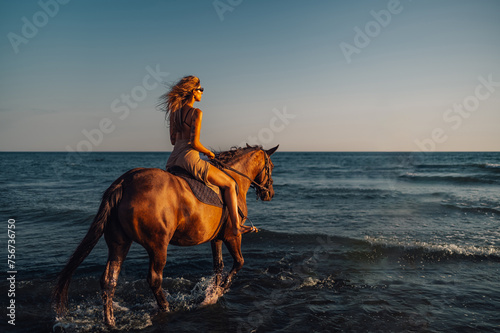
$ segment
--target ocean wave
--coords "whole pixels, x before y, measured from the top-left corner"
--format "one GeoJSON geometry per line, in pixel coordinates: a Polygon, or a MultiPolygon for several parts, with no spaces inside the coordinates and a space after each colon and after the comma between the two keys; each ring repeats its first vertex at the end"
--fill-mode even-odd
{"type": "Polygon", "coordinates": [[[443,169],[452,170],[461,170],[461,171],[472,168],[489,169],[500,169],[500,163],[493,163],[489,162],[481,163],[472,163],[429,163],[415,164],[411,166],[417,169],[432,169],[445,170],[443,169]]]}
{"type": "Polygon", "coordinates": [[[500,172],[500,163],[485,163],[483,164],[478,164],[476,165],[477,167],[485,169],[491,172],[498,173],[500,172]]]}
{"type": "Polygon", "coordinates": [[[399,249],[409,253],[418,254],[432,254],[437,256],[436,259],[445,258],[451,256],[473,257],[477,257],[485,259],[492,259],[496,261],[500,260],[500,248],[493,246],[460,245],[449,243],[451,244],[438,244],[430,242],[418,241],[389,240],[384,238],[365,236],[365,240],[372,246],[380,246],[387,249],[399,249]]]}
{"type": "Polygon", "coordinates": [[[323,198],[334,199],[375,199],[379,198],[383,199],[390,196],[395,197],[402,194],[398,191],[389,189],[392,183],[388,180],[385,188],[354,186],[350,187],[341,185],[316,183],[312,184],[288,184],[274,185],[275,191],[279,192],[281,197],[299,197],[303,199],[314,199],[314,200],[323,198]]]}
{"type": "MultiPolygon", "coordinates": [[[[124,269],[118,283],[114,304],[118,330],[153,332],[168,327],[173,331],[197,329],[193,325],[200,325],[197,330],[206,331],[220,320],[209,321],[216,313],[225,318],[235,313],[245,318],[249,312],[259,311],[274,312],[276,318],[287,311],[290,305],[302,309],[315,304],[321,306],[317,301],[321,299],[329,303],[338,303],[347,298],[362,300],[356,306],[367,296],[387,289],[387,278],[370,280],[370,272],[380,273],[377,260],[382,260],[390,275],[394,269],[399,269],[400,261],[411,260],[438,262],[450,258],[464,264],[459,267],[465,267],[471,258],[475,261],[500,261],[500,249],[493,247],[481,247],[426,242],[389,240],[378,237],[355,238],[331,235],[319,232],[309,233],[278,232],[263,230],[256,234],[245,235],[245,242],[243,251],[247,264],[238,275],[227,297],[220,300],[221,295],[214,288],[210,268],[184,273],[177,277],[164,276],[163,286],[172,311],[168,313],[158,313],[156,303],[142,272],[138,273],[124,269]],[[375,264],[376,269],[367,269],[367,264],[375,264]],[[366,289],[370,294],[360,294],[366,289]]],[[[75,276],[70,288],[70,312],[67,316],[56,318],[55,325],[47,303],[53,281],[39,282],[40,277],[29,283],[19,283],[20,298],[35,304],[36,309],[30,309],[30,325],[34,325],[40,317],[51,325],[53,332],[84,332],[107,331],[102,320],[102,302],[100,297],[99,277],[102,270],[101,266],[90,278],[86,272],[75,276]]],[[[414,279],[396,281],[405,284],[406,290],[422,292],[422,287],[413,285],[414,279]]],[[[442,272],[447,272],[449,266],[439,264],[429,270],[442,268],[442,272]]],[[[165,274],[171,274],[180,269],[170,265],[165,274]]],[[[47,331],[36,325],[29,331],[47,331]]],[[[238,322],[226,330],[235,332],[238,322]]],[[[266,326],[264,330],[272,331],[274,326],[266,326]]],[[[436,293],[440,294],[439,289],[433,289],[436,293]]],[[[393,298],[386,298],[389,304],[393,298]]],[[[206,261],[210,261],[208,252],[206,261]]],[[[397,286],[392,291],[398,292],[397,286]]]]}
{"type": "Polygon", "coordinates": [[[430,182],[447,182],[463,184],[471,183],[494,184],[499,182],[498,178],[482,174],[467,175],[451,174],[432,174],[416,173],[408,172],[404,174],[399,176],[400,179],[413,181],[430,182]]]}
{"type": "Polygon", "coordinates": [[[272,243],[275,249],[292,246],[297,250],[300,246],[304,246],[305,251],[305,255],[316,252],[335,253],[342,255],[350,255],[372,257],[374,246],[379,250],[387,249],[386,254],[395,253],[399,253],[413,255],[421,255],[432,254],[436,258],[443,258],[452,256],[471,257],[485,259],[500,260],[500,248],[496,246],[462,245],[450,243],[434,243],[430,241],[406,240],[390,239],[379,237],[366,236],[362,239],[324,234],[320,233],[296,233],[276,232],[263,230],[257,234],[253,235],[252,244],[255,246],[272,243]]]}
{"type": "Polygon", "coordinates": [[[357,189],[347,188],[334,188],[332,189],[320,190],[318,189],[303,193],[304,199],[312,199],[316,200],[320,199],[325,198],[331,203],[336,199],[357,199],[355,200],[364,199],[368,199],[372,200],[377,199],[385,199],[389,197],[397,197],[400,193],[396,191],[390,191],[378,189],[361,188],[357,189]]]}
{"type": "Polygon", "coordinates": [[[493,207],[462,204],[461,204],[442,203],[442,206],[450,209],[454,209],[465,212],[484,214],[495,214],[500,215],[500,206],[493,207]]]}
{"type": "MultiPolygon", "coordinates": [[[[41,223],[50,223],[51,226],[56,226],[61,227],[67,225],[71,226],[74,225],[80,225],[89,226],[93,219],[97,211],[89,211],[89,209],[83,209],[74,204],[74,207],[50,207],[39,205],[40,207],[33,205],[35,207],[25,208],[22,213],[22,219],[27,221],[26,224],[35,226],[41,223]]],[[[12,210],[7,212],[11,216],[16,216],[19,214],[17,210],[12,210]]]]}
{"type": "Polygon", "coordinates": [[[371,259],[375,250],[379,250],[388,255],[395,253],[411,256],[423,256],[430,260],[437,260],[456,257],[458,258],[485,259],[490,259],[496,261],[500,261],[500,248],[496,246],[462,245],[451,243],[434,243],[431,241],[403,240],[366,236],[362,239],[338,236],[334,236],[318,233],[293,233],[273,232],[264,230],[260,234],[259,240],[255,238],[251,241],[257,246],[261,243],[267,243],[272,242],[277,249],[287,245],[292,246],[296,249],[300,246],[304,246],[305,252],[305,257],[309,254],[317,252],[326,253],[336,253],[342,257],[354,256],[361,259],[366,258],[371,259]]]}
{"type": "Polygon", "coordinates": [[[364,240],[347,237],[329,235],[325,233],[317,233],[313,232],[309,233],[280,232],[261,229],[261,232],[254,234],[250,234],[247,236],[252,237],[251,243],[255,245],[259,245],[262,243],[277,245],[288,245],[288,249],[291,246],[306,245],[309,249],[313,245],[319,245],[326,249],[330,246],[336,246],[340,245],[344,246],[356,246],[365,244],[364,240]]]}
{"type": "MultiPolygon", "coordinates": [[[[444,164],[437,163],[431,164],[433,163],[427,163],[423,164],[416,164],[412,166],[418,169],[454,169],[458,168],[462,169],[468,165],[454,164],[450,164],[442,163],[444,164]]],[[[474,166],[473,164],[469,164],[468,166],[474,166]]]]}

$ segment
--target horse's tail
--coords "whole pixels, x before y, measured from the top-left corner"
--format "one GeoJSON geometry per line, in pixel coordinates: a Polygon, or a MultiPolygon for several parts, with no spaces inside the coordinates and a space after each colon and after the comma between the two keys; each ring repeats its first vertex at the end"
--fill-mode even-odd
{"type": "Polygon", "coordinates": [[[68,288],[70,283],[71,277],[76,269],[90,253],[104,232],[106,224],[110,218],[114,208],[121,200],[123,191],[122,184],[125,177],[121,176],[104,192],[99,209],[86,235],[76,249],[59,275],[54,289],[52,295],[52,301],[57,314],[62,314],[66,312],[68,300],[68,288]]]}

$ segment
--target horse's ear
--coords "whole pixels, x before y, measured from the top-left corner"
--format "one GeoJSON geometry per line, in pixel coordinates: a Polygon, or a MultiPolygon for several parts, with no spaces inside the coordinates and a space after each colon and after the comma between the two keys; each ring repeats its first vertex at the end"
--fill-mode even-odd
{"type": "Polygon", "coordinates": [[[279,145],[277,145],[277,146],[266,151],[264,152],[266,152],[268,156],[270,156],[278,149],[279,145]]]}
{"type": "Polygon", "coordinates": [[[247,143],[246,142],[246,147],[249,148],[251,148],[251,146],[247,143]]]}

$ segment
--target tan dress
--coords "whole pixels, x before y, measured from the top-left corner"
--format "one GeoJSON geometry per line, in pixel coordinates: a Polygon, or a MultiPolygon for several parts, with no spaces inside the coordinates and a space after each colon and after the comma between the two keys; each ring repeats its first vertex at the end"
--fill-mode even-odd
{"type": "Polygon", "coordinates": [[[206,161],[201,159],[198,151],[192,148],[188,139],[181,139],[176,141],[174,148],[167,162],[166,167],[167,169],[172,166],[177,166],[181,167],[187,171],[196,179],[204,183],[218,194],[219,192],[219,187],[212,184],[208,181],[208,175],[209,163],[206,161]]]}

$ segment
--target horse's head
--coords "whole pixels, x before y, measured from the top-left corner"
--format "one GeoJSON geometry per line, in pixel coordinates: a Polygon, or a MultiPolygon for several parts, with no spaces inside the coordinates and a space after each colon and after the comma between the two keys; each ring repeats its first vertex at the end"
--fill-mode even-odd
{"type": "Polygon", "coordinates": [[[264,201],[270,201],[274,195],[273,182],[271,174],[274,166],[270,158],[271,155],[277,150],[279,145],[269,150],[263,150],[261,146],[249,146],[248,143],[246,148],[237,148],[222,152],[216,154],[214,161],[218,167],[232,171],[246,178],[250,181],[250,186],[254,187],[257,193],[257,197],[264,201]]]}
{"type": "Polygon", "coordinates": [[[279,145],[268,150],[261,150],[263,153],[263,158],[260,162],[262,169],[257,175],[254,180],[254,185],[258,197],[263,201],[270,201],[274,197],[274,193],[272,176],[272,172],[274,165],[269,157],[278,149],[279,145]]]}

